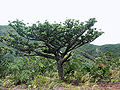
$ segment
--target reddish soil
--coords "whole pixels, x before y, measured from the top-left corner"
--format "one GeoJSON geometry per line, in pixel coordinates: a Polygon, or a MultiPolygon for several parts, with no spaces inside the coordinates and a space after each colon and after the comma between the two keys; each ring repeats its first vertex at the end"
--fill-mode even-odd
{"type": "Polygon", "coordinates": [[[99,83],[98,86],[90,86],[86,88],[78,87],[80,86],[75,86],[71,89],[71,87],[67,88],[65,88],[58,86],[54,89],[53,90],[120,90],[120,82],[116,82],[118,83],[99,83]]]}
{"type": "MultiPolygon", "coordinates": [[[[98,83],[98,86],[91,86],[86,88],[86,89],[83,88],[79,88],[80,86],[76,86],[75,84],[72,88],[71,87],[66,88],[61,86],[56,86],[54,89],[49,89],[49,90],[72,90],[73,89],[73,90],[120,90],[120,82],[117,82],[117,83],[104,83],[103,81],[102,83],[98,83]],[[78,88],[79,88],[79,89],[78,88]]],[[[5,88],[4,87],[2,88],[0,87],[0,90],[28,90],[28,87],[27,86],[21,86],[20,85],[12,88],[12,87],[8,89],[7,88],[5,88]]],[[[38,90],[38,89],[32,89],[32,90],[38,90]]]]}
{"type": "Polygon", "coordinates": [[[107,88],[111,88],[111,90],[120,90],[120,82],[116,82],[118,83],[100,83],[99,86],[103,88],[100,90],[106,90],[107,88]]]}

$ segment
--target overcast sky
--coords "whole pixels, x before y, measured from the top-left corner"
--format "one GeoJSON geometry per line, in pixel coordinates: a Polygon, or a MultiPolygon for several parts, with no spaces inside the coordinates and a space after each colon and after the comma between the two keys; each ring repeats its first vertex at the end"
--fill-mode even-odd
{"type": "Polygon", "coordinates": [[[97,22],[95,27],[99,28],[97,29],[102,29],[103,32],[106,32],[92,43],[98,45],[109,44],[113,44],[120,43],[120,0],[0,0],[0,25],[6,25],[8,24],[8,20],[14,20],[18,19],[23,20],[26,22],[28,22],[33,23],[37,21],[42,21],[47,20],[51,22],[57,21],[55,22],[61,22],[65,21],[66,18],[75,19],[82,21],[85,21],[89,19],[94,17],[96,18],[98,22],[97,22]]]}

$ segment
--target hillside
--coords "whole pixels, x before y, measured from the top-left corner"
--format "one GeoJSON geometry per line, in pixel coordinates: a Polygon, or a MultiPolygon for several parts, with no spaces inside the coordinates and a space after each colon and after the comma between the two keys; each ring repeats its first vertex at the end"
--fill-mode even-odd
{"type": "Polygon", "coordinates": [[[0,36],[3,35],[5,35],[8,31],[9,27],[6,25],[0,25],[0,36]]]}
{"type": "Polygon", "coordinates": [[[77,51],[74,52],[78,52],[83,51],[89,54],[90,55],[95,56],[95,57],[99,55],[100,53],[109,52],[116,56],[120,57],[120,44],[109,44],[98,46],[99,45],[87,44],[83,46],[75,50],[77,51]]]}

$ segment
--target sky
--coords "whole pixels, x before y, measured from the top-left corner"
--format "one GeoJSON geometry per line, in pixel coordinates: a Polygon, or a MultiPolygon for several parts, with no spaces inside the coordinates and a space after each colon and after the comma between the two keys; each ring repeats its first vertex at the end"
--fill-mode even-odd
{"type": "Polygon", "coordinates": [[[12,21],[17,19],[22,20],[27,23],[34,23],[38,21],[44,22],[46,20],[50,21],[51,23],[55,21],[59,23],[60,22],[62,22],[69,18],[70,19],[74,19],[82,21],[86,21],[90,18],[96,18],[97,22],[94,27],[98,28],[96,29],[101,29],[104,33],[104,34],[91,43],[96,45],[111,44],[115,44],[120,43],[120,0],[0,0],[0,25],[7,25],[9,20],[12,21]]]}

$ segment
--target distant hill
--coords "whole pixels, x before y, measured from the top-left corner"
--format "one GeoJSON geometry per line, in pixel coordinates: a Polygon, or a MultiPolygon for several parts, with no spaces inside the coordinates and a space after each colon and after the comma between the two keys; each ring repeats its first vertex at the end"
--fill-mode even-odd
{"type": "MultiPolygon", "coordinates": [[[[107,52],[111,52],[112,54],[120,57],[120,44],[109,44],[100,46],[91,44],[87,44],[75,50],[74,51],[75,54],[79,56],[81,52],[84,52],[90,55],[91,56],[96,57],[101,53],[107,52]]],[[[5,35],[7,33],[8,33],[10,27],[9,27],[6,25],[0,25],[0,36],[5,35]]]]}
{"type": "Polygon", "coordinates": [[[94,56],[95,57],[99,55],[100,53],[109,52],[116,56],[120,57],[120,44],[109,44],[98,46],[99,45],[87,44],[75,50],[76,53],[80,53],[78,52],[82,51],[89,54],[90,55],[94,56]]]}
{"type": "Polygon", "coordinates": [[[0,25],[0,36],[3,35],[4,35],[8,32],[9,28],[7,25],[0,25]]]}

